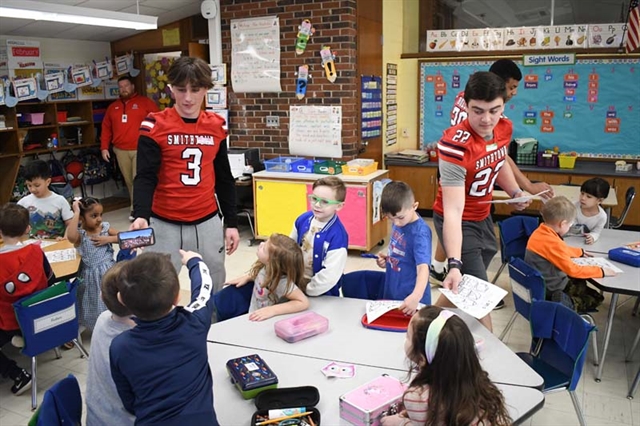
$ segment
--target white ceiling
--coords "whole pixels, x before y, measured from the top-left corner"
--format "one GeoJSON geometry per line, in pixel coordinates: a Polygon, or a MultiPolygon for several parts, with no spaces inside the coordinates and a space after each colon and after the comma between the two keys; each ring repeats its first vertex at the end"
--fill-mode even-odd
{"type": "MultiPolygon", "coordinates": [[[[6,35],[45,38],[53,38],[98,41],[115,41],[133,35],[139,31],[133,30],[94,26],[8,18],[0,18],[0,35],[6,35]]],[[[158,16],[158,27],[190,16],[200,14],[200,8],[201,0],[139,0],[139,13],[143,15],[158,16]]],[[[67,5],[104,10],[132,13],[138,13],[136,0],[36,0],[41,2],[62,5],[67,5]]]]}

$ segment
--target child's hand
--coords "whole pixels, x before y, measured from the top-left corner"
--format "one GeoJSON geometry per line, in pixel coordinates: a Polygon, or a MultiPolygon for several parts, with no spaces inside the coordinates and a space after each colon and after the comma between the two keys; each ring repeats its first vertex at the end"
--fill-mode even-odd
{"type": "Polygon", "coordinates": [[[73,201],[72,208],[74,214],[79,215],[80,213],[80,201],[77,199],[73,201]]]}
{"type": "Polygon", "coordinates": [[[616,276],[617,274],[614,270],[603,266],[604,276],[616,276]]]}
{"type": "Polygon", "coordinates": [[[413,315],[417,309],[419,302],[420,298],[411,294],[405,298],[401,306],[397,308],[402,311],[406,315],[413,315]]]}
{"type": "Polygon", "coordinates": [[[237,287],[241,287],[248,283],[250,279],[248,275],[245,275],[238,277],[226,282],[225,285],[232,285],[237,287]]]}
{"type": "Polygon", "coordinates": [[[587,234],[585,234],[585,243],[589,245],[594,243],[595,242],[593,236],[589,233],[587,234]]]}
{"type": "Polygon", "coordinates": [[[593,257],[593,254],[587,252],[583,250],[583,256],[581,257],[593,257]]]}
{"type": "Polygon", "coordinates": [[[386,268],[386,264],[388,256],[386,254],[380,253],[377,256],[376,261],[377,265],[381,268],[386,268]]]}
{"type": "Polygon", "coordinates": [[[195,252],[191,251],[185,251],[181,249],[180,248],[179,252],[182,258],[181,260],[183,265],[187,265],[188,261],[192,259],[193,258],[197,258],[202,259],[201,255],[195,252]]]}
{"type": "Polygon", "coordinates": [[[270,307],[265,307],[257,310],[253,312],[249,315],[249,320],[252,321],[256,321],[256,322],[265,320],[270,318],[274,316],[275,314],[273,309],[273,306],[268,306],[270,307]]]}
{"type": "Polygon", "coordinates": [[[398,414],[394,415],[381,417],[381,424],[384,426],[400,426],[406,424],[407,420],[407,418],[402,416],[398,414]]]}
{"type": "Polygon", "coordinates": [[[102,246],[106,245],[111,244],[112,237],[110,236],[91,236],[90,238],[94,245],[95,246],[102,246]]]}
{"type": "Polygon", "coordinates": [[[58,242],[67,240],[67,238],[63,236],[59,236],[54,239],[58,242]]]}

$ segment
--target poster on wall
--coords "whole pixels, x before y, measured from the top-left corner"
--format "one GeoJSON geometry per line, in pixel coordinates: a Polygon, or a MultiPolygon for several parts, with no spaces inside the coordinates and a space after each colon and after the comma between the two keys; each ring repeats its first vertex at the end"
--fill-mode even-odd
{"type": "Polygon", "coordinates": [[[277,16],[231,20],[231,38],[232,46],[231,79],[233,90],[238,93],[252,93],[281,92],[280,75],[280,37],[279,20],[277,16]]]}
{"type": "Polygon", "coordinates": [[[7,47],[8,67],[11,70],[22,70],[26,69],[31,70],[42,70],[43,66],[41,55],[40,43],[38,41],[26,40],[7,40],[6,43],[7,47]]]}
{"type": "Polygon", "coordinates": [[[144,55],[143,60],[145,71],[146,96],[153,100],[158,106],[160,110],[164,110],[172,105],[172,101],[171,92],[168,85],[168,79],[167,74],[170,67],[180,54],[178,51],[175,55],[171,52],[164,54],[152,54],[144,55]]]}
{"type": "Polygon", "coordinates": [[[361,139],[369,139],[381,136],[382,128],[382,78],[377,76],[361,76],[361,139]]]}
{"type": "Polygon", "coordinates": [[[312,156],[334,158],[342,157],[341,135],[342,127],[342,106],[307,106],[301,105],[299,106],[290,106],[289,143],[289,149],[291,154],[306,156],[312,156]]]}
{"type": "MultiPolygon", "coordinates": [[[[566,59],[571,61],[571,54],[546,53],[524,56],[528,63],[536,63],[540,65],[523,67],[523,61],[515,61],[521,68],[523,76],[517,95],[506,104],[504,114],[513,122],[513,138],[531,137],[539,141],[539,150],[550,149],[557,145],[563,151],[576,151],[582,156],[610,157],[614,158],[639,155],[636,145],[631,146],[629,141],[637,141],[640,130],[640,85],[636,84],[640,70],[640,58],[627,58],[578,59],[572,64],[555,65],[566,59]]],[[[440,139],[442,131],[450,127],[450,115],[456,95],[465,86],[470,75],[477,71],[489,69],[493,60],[474,61],[474,60],[451,62],[420,62],[420,85],[420,147],[440,139]]],[[[581,37],[583,33],[567,31],[571,40],[581,37]]]]}

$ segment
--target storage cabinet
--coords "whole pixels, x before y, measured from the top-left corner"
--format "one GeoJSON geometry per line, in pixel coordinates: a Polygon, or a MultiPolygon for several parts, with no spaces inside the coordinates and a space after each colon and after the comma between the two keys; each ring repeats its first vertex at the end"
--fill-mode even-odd
{"type": "Polygon", "coordinates": [[[416,200],[419,204],[419,209],[432,209],[437,194],[438,184],[437,175],[438,167],[401,165],[403,166],[388,165],[389,179],[402,181],[408,184],[412,188],[416,200]]]}
{"type": "Polygon", "coordinates": [[[56,102],[33,102],[19,103],[14,107],[0,106],[0,115],[4,115],[6,128],[0,129],[0,197],[0,205],[10,201],[12,191],[22,157],[96,146],[98,142],[96,126],[100,126],[100,122],[94,122],[94,107],[103,108],[106,101],[58,101],[56,102]],[[48,139],[54,134],[58,137],[59,145],[55,150],[47,148],[48,139]],[[33,124],[41,121],[39,115],[42,115],[42,124],[33,124]],[[36,118],[32,119],[30,114],[36,114],[36,118]]]}
{"type": "MultiPolygon", "coordinates": [[[[327,175],[300,173],[277,173],[264,171],[253,174],[255,223],[257,238],[266,239],[274,232],[289,235],[297,217],[309,209],[308,195],[312,193],[312,186],[314,181],[327,175]]],[[[387,171],[380,170],[366,176],[357,176],[339,175],[347,187],[347,192],[344,207],[337,213],[349,236],[349,249],[368,250],[386,238],[388,231],[388,222],[380,219],[379,208],[379,198],[373,184],[389,176],[387,171]],[[374,222],[376,215],[379,219],[374,222]]]]}

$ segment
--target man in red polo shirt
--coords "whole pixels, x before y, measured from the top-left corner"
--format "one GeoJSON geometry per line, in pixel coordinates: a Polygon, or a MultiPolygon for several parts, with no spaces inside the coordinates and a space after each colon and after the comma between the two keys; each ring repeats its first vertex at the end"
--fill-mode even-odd
{"type": "MultiPolygon", "coordinates": [[[[149,113],[158,111],[157,105],[149,98],[138,95],[135,91],[135,86],[130,76],[126,75],[118,79],[119,94],[120,98],[109,105],[102,124],[101,143],[101,151],[104,161],[110,161],[109,145],[113,143],[113,149],[120,169],[123,175],[130,197],[132,207],[133,205],[133,183],[136,173],[136,163],[138,139],[140,124],[149,113]]],[[[133,220],[132,214],[129,220],[133,220]]]]}

